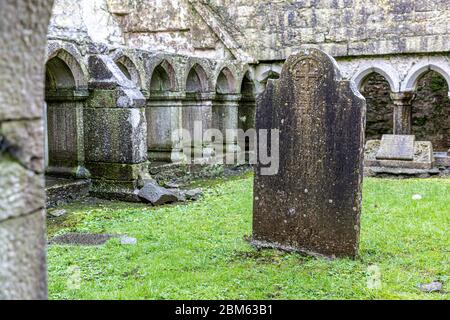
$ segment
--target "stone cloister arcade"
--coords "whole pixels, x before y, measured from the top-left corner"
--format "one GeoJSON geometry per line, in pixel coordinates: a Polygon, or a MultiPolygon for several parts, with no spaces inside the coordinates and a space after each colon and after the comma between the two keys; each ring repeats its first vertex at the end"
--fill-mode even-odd
{"type": "MultiPolygon", "coordinates": [[[[449,90],[450,78],[450,60],[448,55],[406,55],[384,56],[375,57],[367,56],[336,58],[344,79],[353,79],[357,87],[368,101],[367,107],[366,138],[380,139],[382,134],[413,134],[419,139],[432,142],[435,151],[446,152],[450,149],[450,94],[449,90]]],[[[262,91],[268,78],[277,78],[281,71],[282,62],[268,64],[263,63],[254,67],[254,77],[258,91],[262,91]]]]}
{"type": "MultiPolygon", "coordinates": [[[[130,49],[108,49],[94,45],[81,47],[69,42],[50,40],[46,68],[46,171],[48,175],[71,178],[91,178],[90,191],[96,195],[134,201],[138,200],[135,191],[149,179],[149,164],[184,163],[189,156],[206,163],[215,157],[215,152],[221,147],[225,154],[241,152],[235,135],[226,135],[227,129],[254,129],[256,96],[264,90],[267,79],[278,78],[283,62],[249,65],[233,60],[223,61],[130,49]],[[218,141],[214,134],[206,134],[208,129],[216,129],[222,133],[223,139],[218,141]]],[[[412,134],[433,144],[435,151],[447,152],[450,147],[450,102],[447,97],[450,80],[450,64],[448,57],[441,55],[426,56],[398,55],[394,57],[361,57],[337,59],[344,78],[353,80],[368,101],[366,139],[380,139],[382,134],[412,134]],[[441,85],[432,92],[427,87],[432,79],[441,85]]]]}
{"type": "Polygon", "coordinates": [[[91,192],[99,196],[132,201],[138,200],[136,192],[149,178],[149,163],[184,163],[187,155],[195,155],[205,161],[214,159],[216,149],[222,147],[229,152],[238,152],[237,136],[226,136],[226,129],[253,128],[255,108],[254,88],[249,66],[235,61],[218,61],[168,54],[119,49],[106,53],[96,46],[82,47],[64,41],[49,41],[46,68],[46,173],[51,177],[84,179],[90,178],[92,182],[91,192]],[[225,139],[219,141],[213,136],[204,135],[208,129],[219,129],[225,139]],[[197,132],[196,123],[201,125],[201,132],[197,132]],[[202,146],[200,150],[195,150],[194,146],[202,146]]]}

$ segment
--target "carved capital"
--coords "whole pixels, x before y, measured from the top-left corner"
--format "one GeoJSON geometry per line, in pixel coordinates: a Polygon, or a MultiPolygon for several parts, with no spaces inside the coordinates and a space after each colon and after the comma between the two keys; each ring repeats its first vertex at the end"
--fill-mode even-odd
{"type": "Polygon", "coordinates": [[[412,91],[406,91],[404,92],[391,92],[390,95],[392,102],[396,105],[411,105],[416,96],[416,93],[412,91]]]}

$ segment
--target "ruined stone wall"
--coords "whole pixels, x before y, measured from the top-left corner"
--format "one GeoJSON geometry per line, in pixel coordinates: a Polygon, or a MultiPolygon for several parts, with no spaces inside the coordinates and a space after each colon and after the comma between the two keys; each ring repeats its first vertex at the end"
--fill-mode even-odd
{"type": "Polygon", "coordinates": [[[48,37],[54,39],[71,40],[78,43],[93,41],[93,42],[111,45],[124,45],[125,43],[123,32],[118,22],[118,17],[114,15],[110,12],[109,0],[55,0],[52,13],[52,16],[48,30],[48,37]]]}
{"type": "MultiPolygon", "coordinates": [[[[438,73],[433,70],[424,74],[418,82],[416,94],[412,104],[413,123],[412,128],[412,132],[416,137],[417,140],[431,141],[435,151],[447,151],[450,147],[450,100],[448,97],[448,86],[444,78],[438,73]]],[[[390,89],[389,84],[383,76],[377,73],[372,73],[365,81],[361,93],[366,97],[367,104],[366,139],[381,139],[382,134],[392,134],[393,126],[393,110],[394,106],[390,96],[390,89]]]]}
{"type": "Polygon", "coordinates": [[[1,0],[0,5],[2,16],[0,23],[0,104],[0,299],[45,299],[47,295],[46,274],[46,243],[44,233],[45,217],[44,210],[45,200],[43,176],[43,124],[42,120],[44,91],[44,71],[46,40],[46,31],[51,11],[52,0],[1,0]]]}
{"type": "Polygon", "coordinates": [[[180,53],[211,57],[239,56],[240,49],[258,61],[283,60],[292,53],[305,46],[317,46],[335,57],[367,55],[381,55],[401,53],[436,52],[447,52],[447,44],[450,39],[449,28],[447,22],[450,16],[450,2],[446,0],[378,0],[374,1],[356,0],[165,0],[108,0],[110,12],[116,17],[123,30],[129,45],[147,49],[153,48],[176,51],[180,53]]]}
{"type": "Polygon", "coordinates": [[[333,56],[380,55],[400,53],[449,51],[447,44],[450,39],[448,21],[450,14],[450,2],[446,0],[378,0],[374,1],[356,0],[209,0],[209,5],[225,24],[230,25],[232,34],[248,52],[259,60],[283,60],[292,52],[303,46],[317,45],[333,56]]]}
{"type": "Polygon", "coordinates": [[[416,135],[416,139],[420,140],[431,141],[435,151],[446,151],[450,149],[450,100],[447,94],[449,89],[445,79],[436,72],[432,71],[425,74],[419,81],[416,97],[413,102],[412,107],[413,120],[412,125],[412,132],[416,135]]]}
{"type": "Polygon", "coordinates": [[[367,78],[361,93],[366,99],[367,112],[366,113],[366,129],[365,136],[366,140],[381,139],[383,134],[392,134],[393,128],[393,110],[394,106],[391,101],[390,94],[391,91],[388,83],[379,73],[373,73],[367,78]]]}

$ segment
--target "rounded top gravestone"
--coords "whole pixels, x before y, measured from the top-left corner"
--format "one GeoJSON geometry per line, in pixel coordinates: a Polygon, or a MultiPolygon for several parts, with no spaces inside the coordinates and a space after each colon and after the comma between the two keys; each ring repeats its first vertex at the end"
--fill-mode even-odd
{"type": "MultiPolygon", "coordinates": [[[[279,171],[274,175],[264,175],[264,165],[258,161],[255,177],[254,196],[253,243],[257,246],[270,247],[328,257],[356,256],[358,251],[361,204],[361,189],[363,170],[363,151],[365,112],[365,101],[352,82],[341,80],[340,73],[336,63],[332,57],[317,49],[309,49],[289,57],[284,66],[279,80],[270,81],[265,91],[258,99],[257,116],[257,132],[279,130],[279,171]]],[[[271,144],[268,150],[278,150],[271,144]]]]}

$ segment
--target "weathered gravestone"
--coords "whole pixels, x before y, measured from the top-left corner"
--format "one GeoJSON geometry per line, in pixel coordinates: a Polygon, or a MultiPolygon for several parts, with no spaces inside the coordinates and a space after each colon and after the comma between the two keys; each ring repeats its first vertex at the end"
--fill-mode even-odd
{"type": "Polygon", "coordinates": [[[415,135],[383,135],[382,138],[380,148],[376,155],[376,159],[381,160],[407,160],[411,161],[414,159],[415,135]]]}
{"type": "Polygon", "coordinates": [[[256,247],[270,247],[328,257],[356,256],[358,250],[361,204],[361,191],[363,168],[363,151],[365,112],[365,100],[358,92],[352,82],[341,80],[339,70],[334,59],[320,50],[310,49],[290,57],[284,65],[280,79],[269,82],[265,91],[258,99],[256,127],[259,133],[264,129],[280,129],[279,150],[279,172],[275,175],[262,175],[264,166],[259,161],[256,167],[254,190],[253,243],[256,247]]]}

